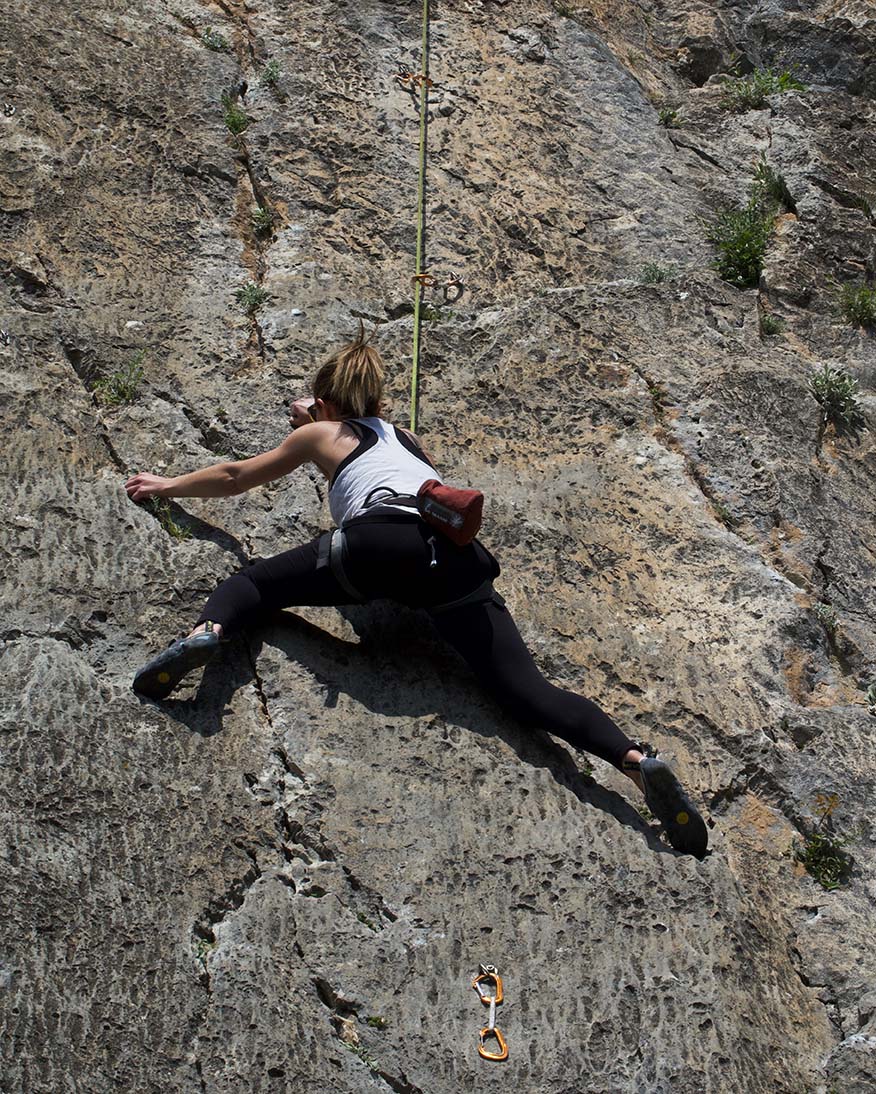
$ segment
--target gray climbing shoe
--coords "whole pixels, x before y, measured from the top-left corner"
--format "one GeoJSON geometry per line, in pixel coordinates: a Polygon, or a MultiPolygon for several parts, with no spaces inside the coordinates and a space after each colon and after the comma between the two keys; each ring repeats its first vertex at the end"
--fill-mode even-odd
{"type": "Polygon", "coordinates": [[[210,630],[174,641],[170,646],[139,670],[135,676],[132,687],[136,693],[154,699],[165,699],[189,672],[207,663],[219,647],[220,639],[216,633],[210,630]]]}
{"type": "Polygon", "coordinates": [[[664,761],[650,757],[645,757],[637,764],[624,764],[625,769],[638,769],[642,779],[646,804],[652,813],[662,824],[672,847],[678,851],[702,858],[708,849],[708,830],[699,812],[671,769],[664,761]]]}

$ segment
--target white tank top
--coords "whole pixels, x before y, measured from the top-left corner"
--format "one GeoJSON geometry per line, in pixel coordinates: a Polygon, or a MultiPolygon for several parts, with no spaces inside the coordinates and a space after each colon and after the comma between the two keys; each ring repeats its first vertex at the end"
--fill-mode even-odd
{"type": "MultiPolygon", "coordinates": [[[[341,461],[332,479],[329,490],[329,502],[332,518],[338,526],[368,510],[364,502],[377,487],[387,487],[399,494],[416,494],[420,486],[428,479],[442,480],[411,438],[389,423],[376,416],[349,420],[354,428],[358,425],[363,435],[356,449],[341,461]]],[[[377,504],[378,491],[371,503],[377,504]]],[[[417,512],[406,508],[402,511],[417,512]]],[[[389,500],[388,491],[384,496],[389,500]]]]}

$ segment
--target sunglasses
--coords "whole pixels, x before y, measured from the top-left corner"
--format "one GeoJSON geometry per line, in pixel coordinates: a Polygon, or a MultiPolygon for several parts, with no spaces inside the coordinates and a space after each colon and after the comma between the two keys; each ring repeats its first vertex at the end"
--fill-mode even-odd
{"type": "Polygon", "coordinates": [[[318,406],[317,402],[313,402],[307,409],[308,414],[312,419],[316,420],[318,406]]]}

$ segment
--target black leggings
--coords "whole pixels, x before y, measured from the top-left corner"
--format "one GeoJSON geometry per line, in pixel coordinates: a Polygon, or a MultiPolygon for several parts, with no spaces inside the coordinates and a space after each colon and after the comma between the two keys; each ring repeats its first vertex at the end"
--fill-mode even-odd
{"type": "MultiPolygon", "coordinates": [[[[463,657],[479,680],[507,712],[525,725],[539,727],[620,768],[622,757],[635,745],[594,702],[550,684],[538,670],[507,608],[493,600],[436,613],[433,619],[440,634],[463,657]]],[[[388,598],[413,607],[426,608],[458,599],[500,572],[497,562],[478,540],[465,547],[456,546],[413,514],[376,515],[351,520],[345,527],[349,549],[348,577],[367,599],[388,598]]],[[[225,580],[209,598],[198,622],[213,621],[228,635],[273,610],[295,606],[337,606],[354,602],[327,568],[317,569],[318,540],[256,563],[225,580]]]]}

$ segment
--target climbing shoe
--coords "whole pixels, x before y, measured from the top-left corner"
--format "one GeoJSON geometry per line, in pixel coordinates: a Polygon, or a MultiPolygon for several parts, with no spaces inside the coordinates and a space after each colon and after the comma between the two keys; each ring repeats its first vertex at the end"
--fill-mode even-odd
{"type": "Polygon", "coordinates": [[[672,847],[678,851],[701,858],[705,855],[708,845],[708,832],[705,824],[697,809],[675,775],[666,763],[656,758],[645,757],[636,764],[624,764],[624,768],[637,768],[642,779],[646,804],[655,817],[662,823],[672,847]]]}
{"type": "Polygon", "coordinates": [[[219,647],[220,639],[214,631],[208,630],[176,641],[137,672],[132,685],[136,693],[154,699],[163,699],[171,693],[183,677],[192,670],[207,663],[219,647]]]}

